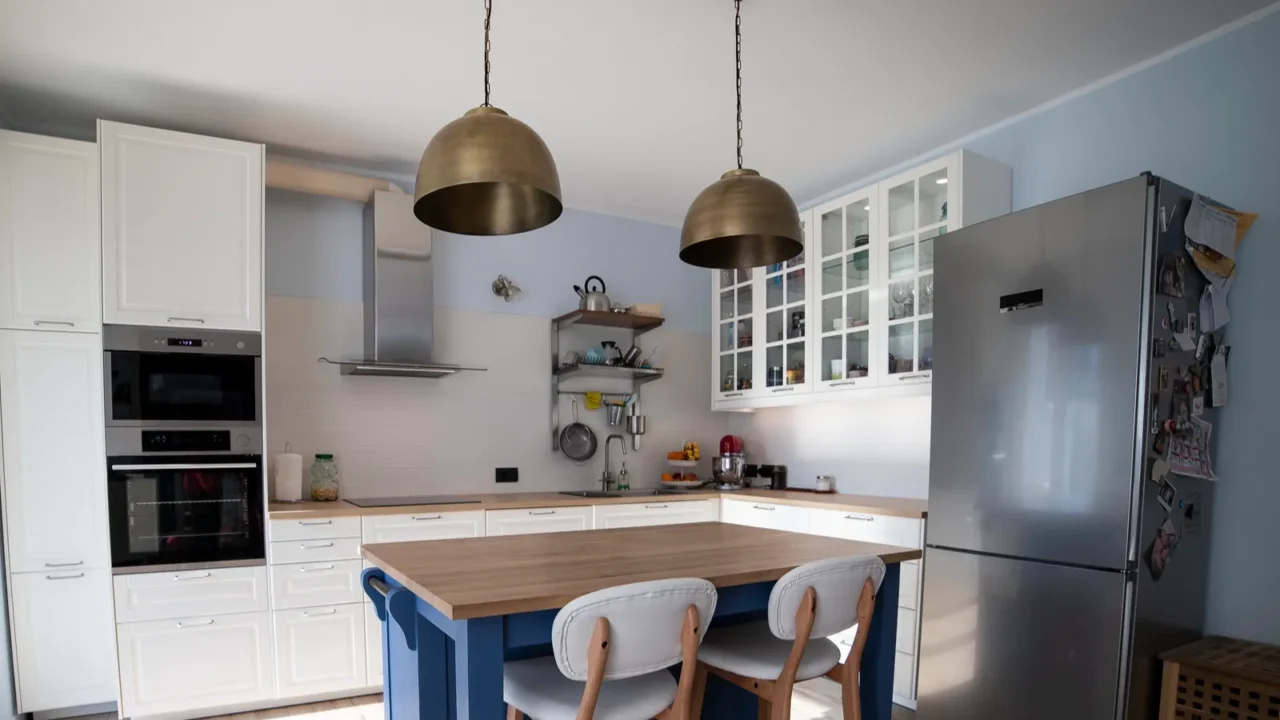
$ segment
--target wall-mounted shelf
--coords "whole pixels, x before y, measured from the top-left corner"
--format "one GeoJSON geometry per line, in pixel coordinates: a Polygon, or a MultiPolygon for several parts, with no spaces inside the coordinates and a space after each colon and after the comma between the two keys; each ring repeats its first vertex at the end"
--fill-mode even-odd
{"type": "Polygon", "coordinates": [[[567,379],[573,377],[592,377],[626,379],[631,379],[636,386],[661,378],[665,371],[661,369],[633,367],[610,365],[577,364],[579,365],[561,366],[554,374],[561,379],[567,379]]]}
{"type": "Polygon", "coordinates": [[[553,320],[553,330],[561,330],[574,325],[585,325],[599,327],[608,327],[632,330],[636,336],[661,326],[665,322],[664,318],[630,313],[623,313],[604,311],[592,311],[578,310],[559,316],[553,320]]]}

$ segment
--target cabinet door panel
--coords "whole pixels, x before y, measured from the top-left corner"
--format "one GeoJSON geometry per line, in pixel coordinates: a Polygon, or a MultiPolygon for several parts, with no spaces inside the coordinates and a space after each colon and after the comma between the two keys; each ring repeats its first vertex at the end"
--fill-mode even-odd
{"type": "Polygon", "coordinates": [[[101,148],[104,303],[104,321],[111,323],[261,331],[262,280],[263,149],[260,145],[100,121],[99,138],[101,148]]]}
{"type": "Polygon", "coordinates": [[[364,607],[361,603],[274,612],[279,697],[291,697],[365,686],[367,681],[364,607]]]}
{"type": "Polygon", "coordinates": [[[714,522],[718,520],[718,501],[714,500],[678,501],[660,501],[631,504],[601,505],[595,507],[595,529],[600,529],[682,524],[702,522],[714,522]]]}
{"type": "Polygon", "coordinates": [[[118,575],[113,580],[117,623],[263,611],[268,610],[267,568],[261,566],[118,575]]]}
{"type": "Polygon", "coordinates": [[[485,535],[485,510],[453,512],[424,512],[401,515],[371,516],[362,518],[362,537],[364,543],[379,543],[481,537],[485,535]]]}
{"type": "Polygon", "coordinates": [[[68,572],[22,573],[10,576],[18,712],[24,713],[111,702],[116,696],[115,653],[110,596],[110,572],[105,569],[68,572]]]}
{"type": "Polygon", "coordinates": [[[98,150],[95,144],[0,130],[0,328],[39,329],[98,333],[101,328],[101,264],[98,167],[98,150]]]}
{"type": "Polygon", "coordinates": [[[270,570],[272,589],[272,607],[277,610],[354,603],[359,603],[363,598],[363,591],[360,584],[361,563],[358,559],[332,562],[272,566],[270,570]]]}
{"type": "Polygon", "coordinates": [[[364,605],[365,609],[365,619],[367,686],[379,686],[383,684],[383,665],[382,624],[371,601],[366,601],[364,605]]]}
{"type": "Polygon", "coordinates": [[[106,481],[103,415],[103,365],[100,335],[0,330],[0,418],[3,428],[4,502],[8,536],[10,572],[17,572],[109,567],[106,521],[106,481]]]}
{"type": "Polygon", "coordinates": [[[727,499],[722,501],[721,522],[792,532],[809,532],[809,510],[802,508],[763,502],[727,499]]]}
{"type": "Polygon", "coordinates": [[[593,523],[593,510],[590,506],[536,509],[504,510],[486,511],[486,535],[490,536],[564,532],[592,529],[593,523]]]}

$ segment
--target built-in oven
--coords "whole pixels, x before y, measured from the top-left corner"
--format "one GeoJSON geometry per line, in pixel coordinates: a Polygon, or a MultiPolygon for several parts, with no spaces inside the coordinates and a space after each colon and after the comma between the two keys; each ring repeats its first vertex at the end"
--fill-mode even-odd
{"type": "Polygon", "coordinates": [[[261,390],[261,335],[257,333],[107,325],[103,331],[106,424],[108,428],[171,427],[239,427],[260,426],[262,421],[261,390]]]}

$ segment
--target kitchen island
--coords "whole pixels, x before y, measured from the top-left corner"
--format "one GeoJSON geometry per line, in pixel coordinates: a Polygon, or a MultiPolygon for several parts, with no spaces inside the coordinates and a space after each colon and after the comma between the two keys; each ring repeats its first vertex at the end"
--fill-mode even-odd
{"type": "MultiPolygon", "coordinates": [[[[503,718],[502,662],[550,654],[551,626],[557,610],[580,595],[617,585],[677,577],[700,577],[713,582],[720,593],[712,628],[763,618],[772,584],[798,565],[824,558],[876,554],[888,567],[879,593],[862,664],[862,707],[865,720],[890,719],[899,583],[899,563],[920,558],[920,550],[719,523],[700,523],[669,527],[645,527],[552,534],[363,545],[361,552],[372,567],[364,572],[362,583],[382,622],[385,698],[388,720],[503,718]]],[[[702,716],[706,718],[755,717],[757,700],[750,693],[712,678],[708,684],[702,716]]]]}

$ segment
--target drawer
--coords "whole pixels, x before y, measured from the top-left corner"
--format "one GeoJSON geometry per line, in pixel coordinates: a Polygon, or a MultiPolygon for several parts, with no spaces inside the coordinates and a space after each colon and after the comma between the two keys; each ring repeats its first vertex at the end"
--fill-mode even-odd
{"type": "Polygon", "coordinates": [[[268,610],[267,568],[260,566],[156,573],[118,575],[113,578],[116,621],[120,623],[264,611],[268,610]]]}
{"type": "Polygon", "coordinates": [[[362,602],[363,594],[360,579],[363,564],[358,560],[339,561],[271,566],[269,570],[271,585],[273,609],[278,610],[362,602]]]}
{"type": "Polygon", "coordinates": [[[920,568],[919,561],[910,561],[900,564],[900,588],[898,605],[903,608],[918,609],[920,568]]]}
{"type": "Polygon", "coordinates": [[[268,540],[272,542],[361,536],[361,518],[356,516],[347,517],[315,518],[292,520],[273,520],[269,521],[268,540]]]}
{"type": "Polygon", "coordinates": [[[898,652],[916,655],[917,613],[914,609],[898,608],[898,616],[897,633],[895,647],[898,652]]]}
{"type": "Polygon", "coordinates": [[[268,562],[272,565],[295,563],[315,563],[339,560],[360,559],[359,549],[361,542],[357,536],[348,538],[338,538],[281,542],[271,542],[268,546],[268,562]]]}
{"type": "Polygon", "coordinates": [[[500,510],[486,511],[486,536],[516,535],[575,531],[593,529],[593,508],[589,506],[500,510]]]}
{"type": "Polygon", "coordinates": [[[810,512],[810,532],[824,536],[903,547],[922,548],[922,521],[918,519],[831,510],[815,509],[810,512]]]}
{"type": "Polygon", "coordinates": [[[362,538],[365,543],[381,543],[483,537],[485,533],[485,510],[450,512],[424,512],[412,514],[375,516],[362,518],[362,538]]]}
{"type": "Polygon", "coordinates": [[[681,524],[704,522],[716,522],[719,518],[719,502],[713,499],[692,501],[666,501],[655,499],[647,502],[603,505],[594,507],[595,517],[594,528],[600,529],[681,524]]]}
{"type": "Polygon", "coordinates": [[[895,655],[893,690],[894,696],[914,700],[916,685],[915,681],[916,665],[915,657],[898,651],[895,655]]]}
{"type": "Polygon", "coordinates": [[[721,510],[721,522],[794,532],[809,532],[809,510],[799,507],[756,501],[723,499],[721,510]]]}

